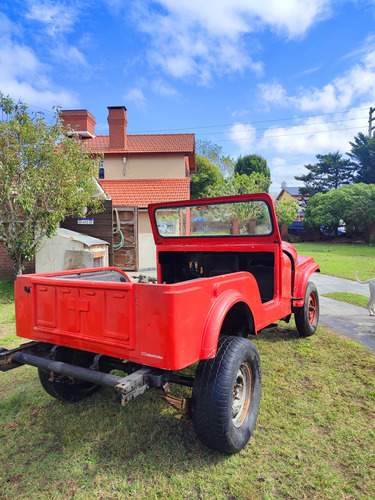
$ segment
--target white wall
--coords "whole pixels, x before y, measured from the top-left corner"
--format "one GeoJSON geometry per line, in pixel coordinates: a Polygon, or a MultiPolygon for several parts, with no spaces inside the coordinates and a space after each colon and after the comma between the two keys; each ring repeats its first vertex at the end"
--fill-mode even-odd
{"type": "MultiPolygon", "coordinates": [[[[90,255],[93,258],[82,258],[83,267],[93,267],[93,260],[96,254],[104,254],[103,262],[104,266],[108,266],[108,245],[105,241],[100,245],[92,245],[89,247],[77,239],[74,239],[57,234],[51,238],[44,238],[42,244],[35,257],[35,273],[57,272],[66,270],[65,254],[66,250],[79,252],[82,251],[90,255]]],[[[77,238],[79,238],[79,233],[75,233],[71,231],[58,229],[61,231],[69,232],[73,234],[77,234],[77,238]]]]}
{"type": "Polygon", "coordinates": [[[146,269],[156,269],[156,247],[154,242],[153,235],[149,233],[139,233],[139,270],[146,269]]]}
{"type": "Polygon", "coordinates": [[[139,269],[143,269],[156,268],[156,247],[155,245],[150,222],[147,210],[138,210],[138,235],[139,257],[139,269]]]}

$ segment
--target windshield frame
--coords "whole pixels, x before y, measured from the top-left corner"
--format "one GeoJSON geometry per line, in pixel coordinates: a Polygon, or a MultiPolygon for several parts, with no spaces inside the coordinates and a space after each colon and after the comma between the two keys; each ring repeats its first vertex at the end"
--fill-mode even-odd
{"type": "Polygon", "coordinates": [[[250,240],[267,243],[280,243],[281,239],[272,199],[268,193],[258,193],[256,194],[250,194],[225,197],[210,198],[178,201],[163,203],[151,204],[148,208],[150,220],[152,227],[154,238],[156,244],[172,245],[181,243],[185,245],[204,244],[224,244],[232,242],[241,243],[249,243],[250,240]],[[180,235],[166,236],[159,233],[156,213],[158,209],[169,210],[198,206],[217,205],[228,203],[243,203],[252,201],[259,201],[264,202],[268,209],[271,227],[270,233],[264,234],[219,234],[186,235],[180,235]]]}

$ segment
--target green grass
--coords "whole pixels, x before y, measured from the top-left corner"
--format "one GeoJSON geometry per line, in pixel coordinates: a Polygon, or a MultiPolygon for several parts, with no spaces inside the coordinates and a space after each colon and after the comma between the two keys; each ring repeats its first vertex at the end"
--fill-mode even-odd
{"type": "Polygon", "coordinates": [[[368,301],[368,297],[356,294],[354,294],[346,292],[333,292],[329,293],[322,294],[322,295],[337,300],[351,304],[359,306],[366,308],[367,306],[368,301]]]}
{"type": "Polygon", "coordinates": [[[355,271],[359,270],[359,279],[364,280],[375,277],[375,245],[349,244],[303,243],[293,244],[297,250],[298,254],[303,255],[312,256],[319,265],[322,273],[338,277],[355,280],[355,271]]]}
{"type": "Polygon", "coordinates": [[[10,281],[0,281],[0,304],[3,303],[12,303],[14,300],[14,283],[10,281]]]}
{"type": "MultiPolygon", "coordinates": [[[[77,499],[272,499],[285,498],[332,499],[371,498],[375,489],[375,457],[373,424],[375,416],[375,359],[373,354],[349,340],[322,328],[311,338],[300,338],[292,325],[281,324],[264,330],[254,340],[261,356],[263,373],[263,390],[260,413],[254,434],[248,445],[237,455],[225,456],[207,449],[197,441],[190,421],[176,420],[176,413],[151,391],[140,397],[124,408],[109,404],[114,398],[114,392],[107,388],[79,403],[69,404],[56,401],[42,390],[35,368],[26,366],[0,374],[0,498],[77,499]]],[[[0,334],[0,345],[15,346],[22,342],[14,336],[14,323],[4,323],[0,317],[0,327],[7,329],[0,334]]],[[[173,394],[188,394],[188,388],[174,388],[173,394]]]]}
{"type": "Polygon", "coordinates": [[[14,323],[15,319],[14,300],[14,286],[13,282],[4,281],[0,281],[0,333],[4,331],[4,328],[6,328],[14,323]],[[3,325],[7,325],[6,327],[3,325]]]}

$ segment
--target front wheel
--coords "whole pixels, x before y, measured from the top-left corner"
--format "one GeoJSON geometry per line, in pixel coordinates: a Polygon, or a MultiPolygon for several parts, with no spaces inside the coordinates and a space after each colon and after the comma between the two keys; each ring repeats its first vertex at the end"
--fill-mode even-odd
{"type": "Polygon", "coordinates": [[[200,361],[197,370],[194,383],[192,398],[192,418],[195,431],[199,439],[208,447],[229,454],[237,453],[247,444],[255,427],[261,399],[261,382],[262,378],[260,358],[257,349],[253,343],[247,339],[238,337],[224,336],[219,339],[217,353],[215,358],[200,361]]]}
{"type": "Polygon", "coordinates": [[[314,334],[317,328],[319,320],[319,297],[317,289],[315,284],[311,282],[308,282],[306,288],[304,301],[304,305],[301,307],[295,308],[295,320],[297,329],[300,335],[304,337],[310,336],[314,334]]]}

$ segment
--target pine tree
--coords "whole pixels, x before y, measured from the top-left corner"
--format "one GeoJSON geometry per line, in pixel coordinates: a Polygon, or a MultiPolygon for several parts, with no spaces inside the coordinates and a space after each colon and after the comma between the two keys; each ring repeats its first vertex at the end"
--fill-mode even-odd
{"type": "Polygon", "coordinates": [[[352,148],[350,153],[346,153],[353,161],[353,163],[356,174],[354,182],[357,183],[375,184],[375,138],[366,137],[363,133],[359,133],[357,137],[350,144],[352,148]]]}
{"type": "Polygon", "coordinates": [[[316,155],[318,162],[313,165],[305,165],[305,168],[309,171],[307,175],[295,176],[295,179],[303,182],[304,186],[300,188],[300,192],[305,199],[311,198],[315,193],[325,193],[342,185],[354,183],[354,174],[353,163],[348,159],[342,159],[342,155],[338,152],[334,153],[329,153],[325,155],[316,155]]]}

